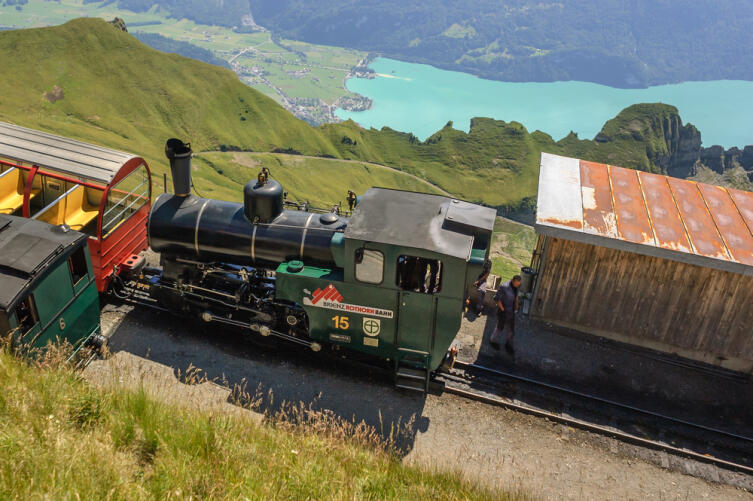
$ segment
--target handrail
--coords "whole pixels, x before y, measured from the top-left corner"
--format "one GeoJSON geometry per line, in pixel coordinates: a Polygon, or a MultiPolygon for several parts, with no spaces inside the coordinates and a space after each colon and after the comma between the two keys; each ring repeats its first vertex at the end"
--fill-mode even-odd
{"type": "Polygon", "coordinates": [[[11,168],[1,173],[0,174],[0,178],[4,177],[4,176],[13,171],[17,169],[17,167],[11,167],[11,168]]]}
{"type": "Polygon", "coordinates": [[[26,170],[30,170],[32,168],[18,164],[13,163],[0,159],[0,165],[4,165],[6,166],[18,168],[26,170]]]}
{"type": "MultiPolygon", "coordinates": [[[[148,201],[148,196],[144,196],[148,193],[148,190],[140,194],[131,193],[128,195],[135,195],[135,199],[129,205],[125,207],[113,218],[106,224],[101,228],[103,229],[102,233],[104,234],[108,233],[105,230],[115,222],[120,221],[120,217],[127,211],[135,204],[139,201],[148,201]]],[[[118,206],[120,204],[116,204],[113,208],[118,206]]],[[[127,197],[122,198],[126,199],[127,197]]]]}
{"type": "Polygon", "coordinates": [[[43,214],[53,207],[60,201],[65,198],[75,190],[82,186],[76,185],[65,192],[33,216],[32,215],[32,219],[36,219],[43,214]]]}
{"type": "MultiPolygon", "coordinates": [[[[132,190],[128,191],[123,190],[121,193],[125,194],[118,203],[114,205],[103,213],[103,218],[107,216],[110,212],[116,208],[121,205],[122,201],[127,199],[131,195],[136,195],[135,190],[139,188],[143,185],[148,183],[148,179],[143,181],[132,190]]],[[[114,187],[109,191],[118,191],[114,187]]],[[[143,192],[138,195],[144,194],[143,192]]]]}

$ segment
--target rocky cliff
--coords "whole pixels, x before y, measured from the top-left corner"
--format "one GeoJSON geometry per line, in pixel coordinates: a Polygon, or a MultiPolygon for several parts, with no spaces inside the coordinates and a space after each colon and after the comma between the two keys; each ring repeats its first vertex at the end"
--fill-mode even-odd
{"type": "MultiPolygon", "coordinates": [[[[753,188],[753,146],[735,147],[726,150],[721,146],[702,147],[701,133],[693,124],[683,124],[678,111],[675,107],[661,104],[639,104],[628,107],[612,120],[608,121],[596,137],[591,153],[607,162],[684,178],[694,178],[704,173],[704,179],[708,179],[708,171],[727,177],[734,173],[734,184],[747,189],[753,188]],[[636,148],[638,142],[645,145],[645,157],[640,148],[636,148]]],[[[715,178],[716,182],[725,183],[725,179],[715,178]]]]}
{"type": "Polygon", "coordinates": [[[716,145],[708,148],[701,148],[700,155],[700,162],[712,170],[721,174],[728,170],[736,168],[741,168],[747,172],[753,182],[753,145],[746,146],[742,149],[735,147],[725,150],[720,146],[716,145]]]}

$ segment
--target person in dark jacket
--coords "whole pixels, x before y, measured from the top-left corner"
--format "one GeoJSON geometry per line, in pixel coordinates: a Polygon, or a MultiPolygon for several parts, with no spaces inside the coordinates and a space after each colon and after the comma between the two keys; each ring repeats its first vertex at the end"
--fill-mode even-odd
{"type": "Polygon", "coordinates": [[[515,314],[518,310],[519,306],[518,301],[518,292],[521,282],[521,276],[515,275],[512,279],[502,284],[497,291],[494,297],[494,301],[497,306],[497,325],[490,339],[490,343],[494,349],[500,349],[500,339],[504,333],[505,341],[505,348],[508,353],[513,354],[514,350],[512,343],[514,336],[514,332],[515,314]]]}

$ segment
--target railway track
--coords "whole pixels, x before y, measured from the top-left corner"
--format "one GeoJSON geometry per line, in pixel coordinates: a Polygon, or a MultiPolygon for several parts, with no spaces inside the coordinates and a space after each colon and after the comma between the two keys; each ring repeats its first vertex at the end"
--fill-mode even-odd
{"type": "MultiPolygon", "coordinates": [[[[731,471],[753,476],[753,438],[641,408],[527,377],[475,364],[456,361],[452,370],[438,372],[433,379],[433,390],[456,395],[484,403],[508,408],[524,413],[619,440],[624,442],[712,465],[731,471]]],[[[120,289],[125,295],[117,295],[122,302],[166,312],[139,287],[130,285],[120,289]]]]}
{"type": "Polygon", "coordinates": [[[436,374],[433,382],[436,390],[493,405],[504,407],[580,429],[611,437],[624,442],[708,464],[747,475],[753,475],[753,437],[746,436],[618,402],[534,379],[479,365],[456,361],[453,368],[436,374]]]}

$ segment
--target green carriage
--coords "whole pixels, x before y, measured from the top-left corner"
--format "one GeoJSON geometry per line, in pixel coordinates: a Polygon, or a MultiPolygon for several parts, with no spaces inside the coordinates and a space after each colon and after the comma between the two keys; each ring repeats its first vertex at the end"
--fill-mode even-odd
{"type": "Polygon", "coordinates": [[[4,336],[11,334],[13,343],[25,351],[44,348],[49,342],[66,341],[72,345],[74,354],[88,343],[101,342],[99,301],[94,274],[92,268],[86,235],[63,226],[55,226],[39,221],[12,216],[0,215],[0,334],[4,336]]]}

